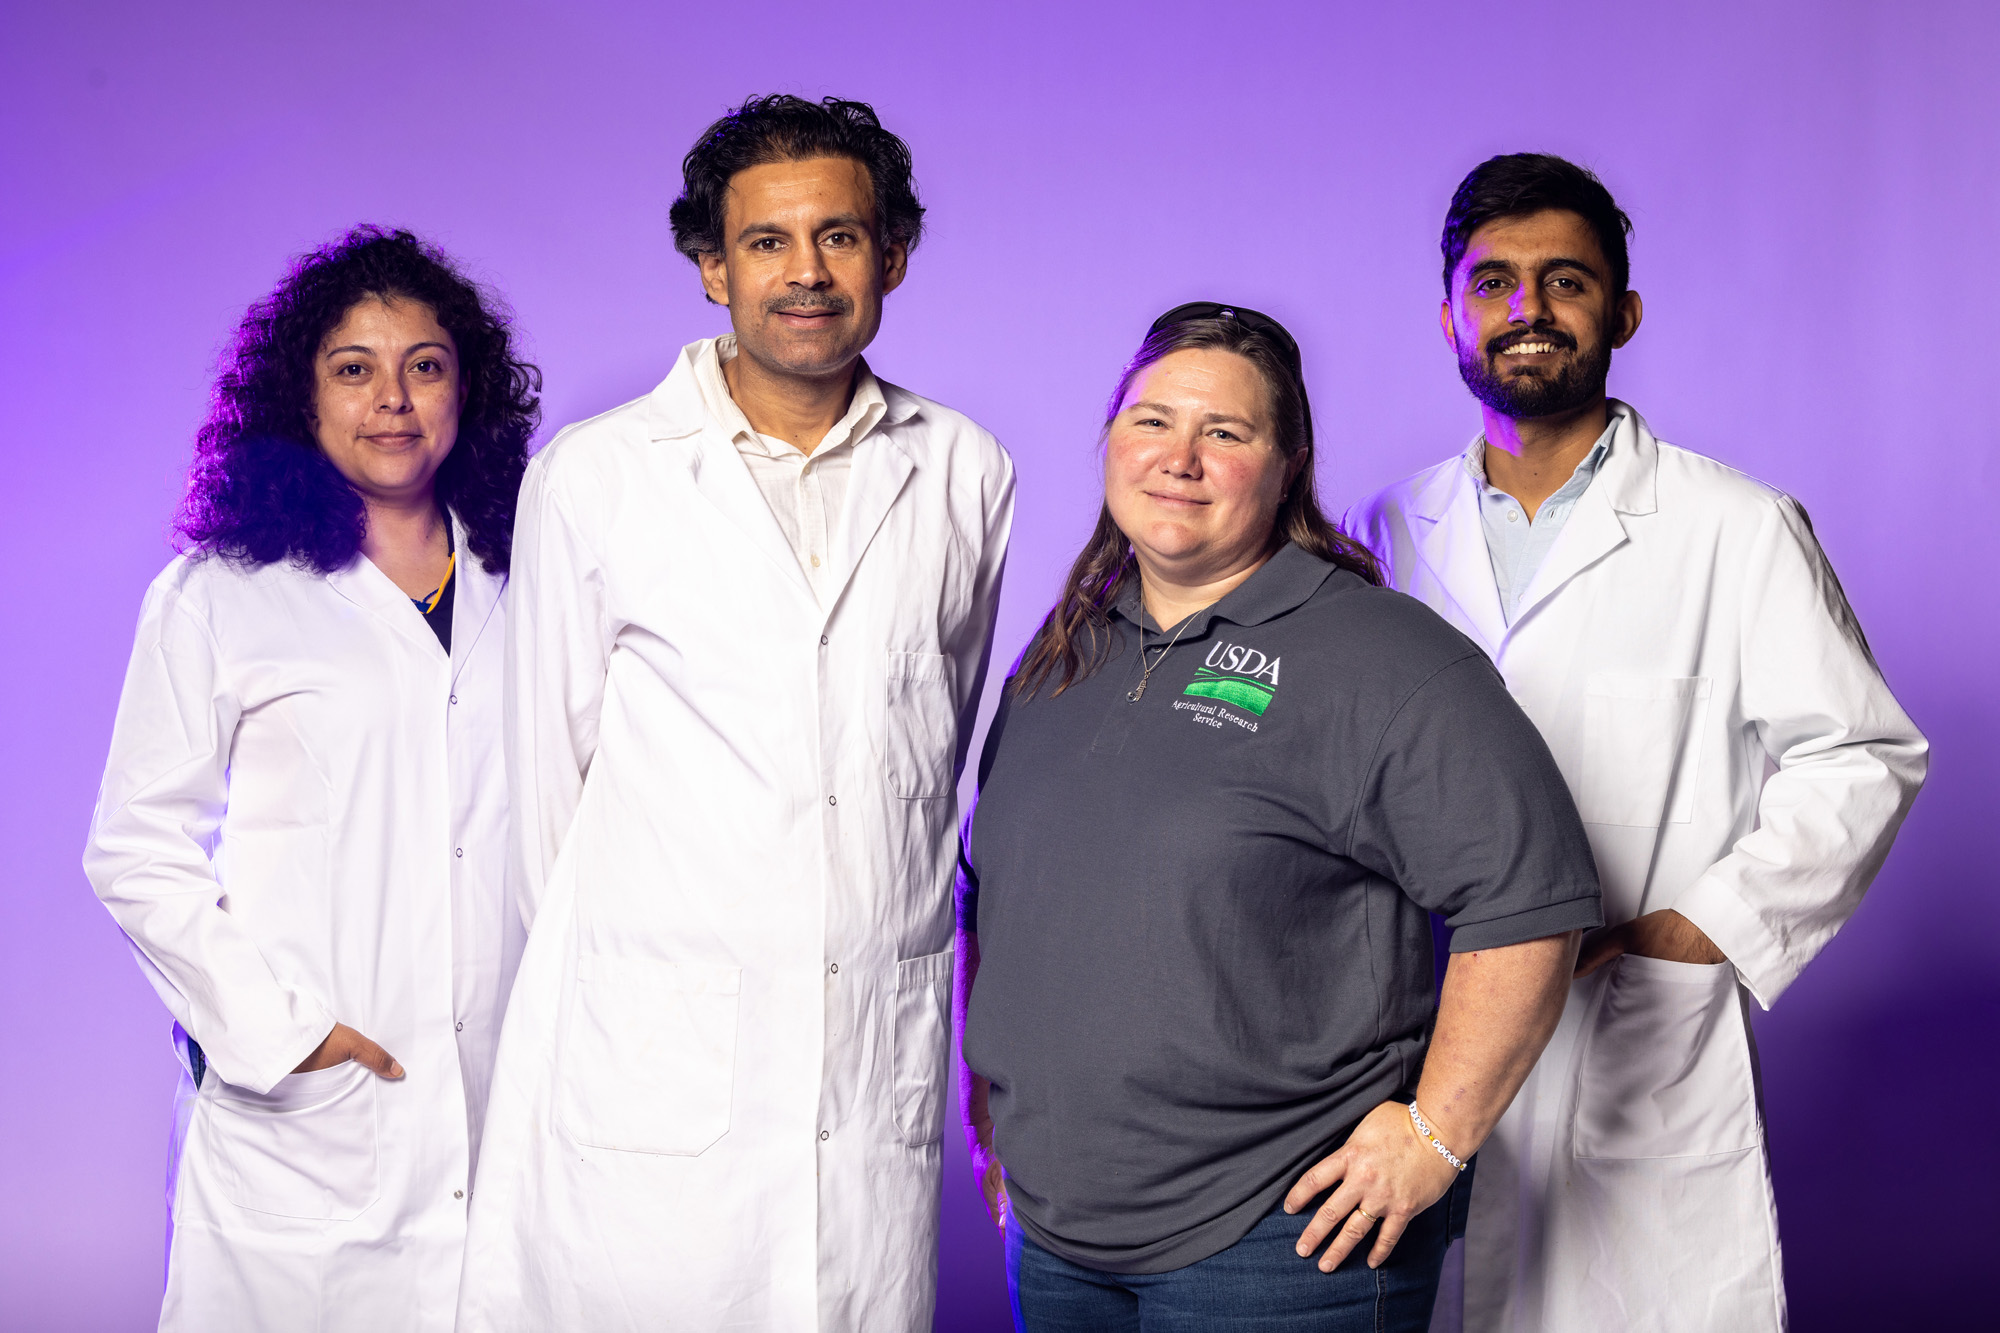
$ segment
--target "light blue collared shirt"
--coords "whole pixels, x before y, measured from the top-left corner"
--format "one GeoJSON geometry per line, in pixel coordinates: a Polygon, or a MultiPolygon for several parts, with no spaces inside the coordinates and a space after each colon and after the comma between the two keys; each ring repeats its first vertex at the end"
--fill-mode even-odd
{"type": "Polygon", "coordinates": [[[1482,523],[1505,623],[1514,623],[1519,602],[1602,463],[1621,418],[1615,406],[1606,428],[1566,482],[1543,503],[1531,523],[1523,506],[1512,496],[1490,485],[1484,466],[1485,441],[1482,433],[1466,452],[1465,463],[1476,484],[1482,523]]]}

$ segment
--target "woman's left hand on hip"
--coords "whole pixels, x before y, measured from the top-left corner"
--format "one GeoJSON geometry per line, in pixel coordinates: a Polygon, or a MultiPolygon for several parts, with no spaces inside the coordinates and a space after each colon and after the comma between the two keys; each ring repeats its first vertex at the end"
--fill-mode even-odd
{"type": "Polygon", "coordinates": [[[1298,1213],[1317,1196],[1333,1188],[1299,1239],[1297,1252],[1307,1258],[1331,1235],[1333,1240],[1319,1260],[1321,1271],[1331,1272],[1380,1224],[1379,1234],[1368,1258],[1369,1267],[1379,1267],[1388,1257],[1412,1219],[1443,1197],[1457,1178],[1457,1171],[1416,1134],[1405,1103],[1390,1100],[1376,1107],[1356,1127],[1344,1145],[1311,1168],[1293,1187],[1283,1202],[1287,1213],[1298,1213]]]}

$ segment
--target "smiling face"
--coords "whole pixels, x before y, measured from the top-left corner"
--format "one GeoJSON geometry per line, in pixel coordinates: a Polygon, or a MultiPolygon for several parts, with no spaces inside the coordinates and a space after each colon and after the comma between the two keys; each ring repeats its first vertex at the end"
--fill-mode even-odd
{"type": "Polygon", "coordinates": [[[883,297],[902,281],[906,257],[903,245],[884,245],[878,236],[874,193],[867,167],[847,157],[773,162],[744,169],[730,179],[724,211],[724,250],[699,257],[703,283],[711,299],[728,307],[740,351],[774,376],[820,379],[845,373],[873,338],[879,327],[883,297]]]}
{"type": "Polygon", "coordinates": [[[1612,350],[1625,344],[1638,327],[1640,307],[1636,293],[1612,290],[1609,266],[1593,231],[1582,217],[1566,210],[1547,210],[1495,220],[1473,233],[1452,278],[1452,293],[1441,309],[1441,323],[1457,357],[1465,385],[1491,409],[1517,421],[1556,416],[1589,407],[1604,398],[1612,350]]]}
{"type": "Polygon", "coordinates": [[[428,306],[406,299],[369,297],[354,305],[324,340],[315,361],[316,387],[309,422],[320,447],[336,468],[366,499],[404,504],[430,494],[437,469],[455,444],[464,393],[456,346],[428,306]]]}
{"type": "Polygon", "coordinates": [[[1114,521],[1132,543],[1144,569],[1188,586],[1218,580],[1260,559],[1272,545],[1277,511],[1301,462],[1284,455],[1271,419],[1270,394],[1256,365],[1237,353],[1212,349],[1188,349],[1172,352],[1134,377],[1108,430],[1105,465],[1105,499],[1114,521]]]}

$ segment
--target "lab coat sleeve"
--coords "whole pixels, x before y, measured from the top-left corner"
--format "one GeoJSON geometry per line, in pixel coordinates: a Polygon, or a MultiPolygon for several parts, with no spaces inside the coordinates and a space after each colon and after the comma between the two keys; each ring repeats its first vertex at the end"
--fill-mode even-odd
{"type": "Polygon", "coordinates": [[[953,660],[958,724],[954,764],[954,782],[963,771],[979,710],[990,653],[1012,523],[1015,494],[1015,475],[1011,459],[996,442],[985,442],[993,458],[981,470],[981,538],[972,604],[956,637],[944,649],[953,660]]]}
{"type": "Polygon", "coordinates": [[[147,595],[115,722],[111,748],[84,858],[84,872],[131,944],[147,977],[181,1027],[201,1045],[209,1062],[226,1082],[263,1094],[303,1061],[333,1029],[335,1018],[318,998],[280,980],[240,921],[219,905],[224,893],[212,860],[227,802],[229,757],[241,706],[225,675],[214,635],[174,580],[161,580],[147,595]]]}
{"type": "Polygon", "coordinates": [[[511,562],[504,720],[513,832],[509,880],[524,926],[532,927],[552,867],[578,807],[597,741],[610,644],[601,567],[551,466],[563,441],[555,441],[530,464],[520,497],[511,562]]]}
{"type": "Polygon", "coordinates": [[[1852,914],[1881,865],[1926,773],[1928,744],[1889,692],[1833,571],[1795,501],[1777,498],[1742,574],[1745,582],[1741,708],[1764,753],[1728,756],[1729,761],[1776,765],[1758,797],[1758,827],[1684,891],[1673,905],[1720,947],[1759,1002],[1768,1009],[1852,914]]]}

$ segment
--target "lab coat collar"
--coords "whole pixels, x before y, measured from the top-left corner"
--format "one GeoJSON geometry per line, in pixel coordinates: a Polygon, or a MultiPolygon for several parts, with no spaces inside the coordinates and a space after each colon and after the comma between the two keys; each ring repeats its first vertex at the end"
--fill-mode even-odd
{"type": "MultiPolygon", "coordinates": [[[[358,552],[348,565],[327,575],[327,583],[350,603],[383,619],[393,631],[426,656],[439,661],[447,661],[444,648],[406,594],[365,555],[358,552]]],[[[456,605],[454,611],[454,630],[458,622],[456,605]]],[[[455,598],[464,592],[462,586],[454,594],[455,598]]],[[[463,551],[462,535],[457,538],[463,551]]]]}
{"type": "MultiPolygon", "coordinates": [[[[1623,513],[1648,514],[1656,511],[1657,441],[1642,417],[1629,404],[1608,398],[1611,438],[1593,490],[1606,490],[1613,509],[1623,513]]],[[[1457,501],[1463,482],[1471,480],[1469,467],[1436,468],[1413,497],[1409,510],[1412,516],[1435,522],[1443,520],[1457,501]]],[[[1461,456],[1461,461],[1484,449],[1484,434],[1476,435],[1461,456]]]]}
{"type": "MultiPolygon", "coordinates": [[[[687,343],[666,379],[647,397],[646,414],[652,439],[663,441],[690,437],[712,427],[720,431],[731,445],[738,431],[756,433],[723,385],[720,367],[735,347],[734,334],[687,343]]],[[[876,378],[865,362],[860,365],[847,421],[874,413],[879,404],[880,414],[850,435],[855,444],[883,424],[899,425],[916,415],[921,403],[911,395],[876,378]]]]}
{"type": "MultiPolygon", "coordinates": [[[[767,503],[734,445],[734,421],[717,419],[721,404],[712,411],[702,382],[709,377],[721,385],[718,338],[688,344],[668,377],[649,398],[646,409],[653,439],[663,442],[686,441],[685,460],[699,492],[739,529],[748,541],[779,569],[780,575],[818,615],[836,605],[865,551],[916,464],[909,448],[882,424],[901,425],[918,415],[921,400],[875,378],[863,365],[855,402],[873,419],[851,436],[858,445],[864,437],[875,447],[857,448],[835,549],[832,583],[823,609],[767,503]]],[[[728,412],[750,429],[732,400],[727,401],[728,412]]]]}
{"type": "MultiPolygon", "coordinates": [[[[1412,536],[1421,558],[1428,564],[1490,654],[1497,653],[1510,636],[1532,617],[1534,608],[1574,577],[1627,539],[1621,515],[1649,514],[1657,510],[1657,443],[1639,414],[1624,402],[1612,398],[1610,442],[1604,460],[1520,602],[1511,627],[1502,612],[1478,507],[1477,481],[1460,459],[1435,469],[1411,499],[1412,536]]],[[[1468,448],[1484,448],[1483,436],[1478,436],[1468,448]]]]}
{"type": "Polygon", "coordinates": [[[1624,403],[1613,400],[1609,447],[1596,477],[1579,498],[1571,514],[1521,598],[1509,634],[1517,633],[1541,605],[1565,584],[1628,540],[1625,516],[1649,514],[1657,510],[1657,443],[1637,413],[1624,403]]]}

